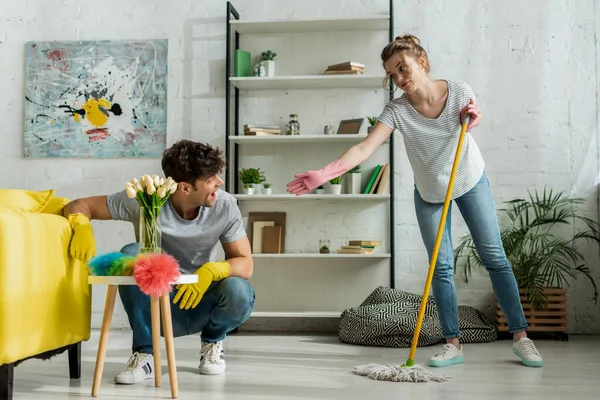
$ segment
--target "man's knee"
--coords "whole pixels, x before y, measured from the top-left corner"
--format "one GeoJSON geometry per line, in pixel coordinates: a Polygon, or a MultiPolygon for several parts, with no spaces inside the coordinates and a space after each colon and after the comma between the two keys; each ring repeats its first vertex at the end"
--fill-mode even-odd
{"type": "Polygon", "coordinates": [[[247,280],[239,277],[228,277],[221,281],[220,284],[223,296],[226,300],[227,307],[234,313],[239,315],[242,320],[245,320],[253,310],[255,298],[255,291],[247,280]]]}
{"type": "Polygon", "coordinates": [[[139,254],[140,250],[140,243],[136,242],[135,242],[125,245],[120,251],[120,252],[130,256],[136,256],[139,254]]]}

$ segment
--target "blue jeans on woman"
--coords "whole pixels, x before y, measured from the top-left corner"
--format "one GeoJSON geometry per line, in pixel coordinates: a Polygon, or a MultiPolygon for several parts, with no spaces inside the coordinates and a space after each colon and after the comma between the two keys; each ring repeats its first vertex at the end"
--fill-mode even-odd
{"type": "MultiPolygon", "coordinates": [[[[202,342],[216,342],[221,341],[225,338],[227,333],[238,327],[249,318],[254,306],[255,293],[253,289],[247,280],[237,277],[229,277],[220,281],[212,283],[197,306],[188,310],[180,309],[178,304],[173,304],[173,299],[177,290],[170,292],[173,333],[174,337],[200,333],[202,342]]],[[[133,334],[132,352],[152,354],[152,339],[150,301],[149,296],[140,291],[138,285],[125,285],[118,287],[119,294],[128,317],[133,334]]],[[[133,256],[138,255],[140,247],[139,243],[132,243],[120,249],[123,253],[133,256]]],[[[161,325],[161,336],[163,336],[163,330],[161,325]]]]}
{"type": "MultiPolygon", "coordinates": [[[[513,333],[527,330],[527,324],[521,304],[517,283],[502,244],[494,201],[486,174],[484,173],[478,183],[468,192],[454,200],[456,203],[469,230],[478,254],[490,276],[494,292],[506,317],[510,332],[513,333]]],[[[457,297],[454,282],[454,263],[451,233],[451,203],[448,213],[431,286],[444,338],[460,338],[457,297]]],[[[423,241],[430,259],[432,254],[443,209],[443,203],[432,204],[424,201],[415,187],[414,198],[416,213],[423,241]]]]}

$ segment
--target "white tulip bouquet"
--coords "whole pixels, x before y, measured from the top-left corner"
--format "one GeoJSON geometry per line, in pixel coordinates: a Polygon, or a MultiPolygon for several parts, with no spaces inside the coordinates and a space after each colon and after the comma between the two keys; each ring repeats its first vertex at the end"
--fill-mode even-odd
{"type": "Polygon", "coordinates": [[[158,218],[162,206],[177,189],[177,183],[170,177],[166,178],[162,178],[156,175],[143,175],[139,181],[135,178],[125,184],[126,193],[129,198],[136,199],[140,207],[140,239],[142,252],[160,252],[160,233],[158,225],[158,218]]]}

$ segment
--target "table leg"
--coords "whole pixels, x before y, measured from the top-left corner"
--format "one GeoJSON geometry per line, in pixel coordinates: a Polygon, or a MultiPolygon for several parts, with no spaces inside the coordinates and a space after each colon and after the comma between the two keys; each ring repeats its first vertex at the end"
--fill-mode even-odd
{"type": "Polygon", "coordinates": [[[167,294],[160,297],[161,304],[163,331],[165,340],[169,374],[172,398],[178,398],[178,383],[177,376],[175,355],[173,334],[170,301],[170,296],[167,294]]]}
{"type": "Polygon", "coordinates": [[[161,387],[162,383],[161,360],[160,326],[160,305],[158,297],[151,296],[151,316],[152,338],[153,349],[154,365],[155,387],[161,387]]]}
{"type": "Polygon", "coordinates": [[[99,343],[96,360],[94,376],[93,381],[92,396],[97,397],[99,392],[108,342],[114,307],[117,291],[117,285],[108,285],[107,295],[106,299],[99,343]]]}

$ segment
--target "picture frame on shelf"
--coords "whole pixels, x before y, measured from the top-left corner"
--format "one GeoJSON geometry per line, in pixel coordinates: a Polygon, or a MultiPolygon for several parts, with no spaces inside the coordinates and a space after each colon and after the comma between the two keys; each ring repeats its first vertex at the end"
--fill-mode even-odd
{"type": "Polygon", "coordinates": [[[357,118],[355,119],[350,119],[342,120],[339,125],[337,133],[338,135],[345,134],[357,134],[361,133],[365,121],[364,118],[357,118]]]}

